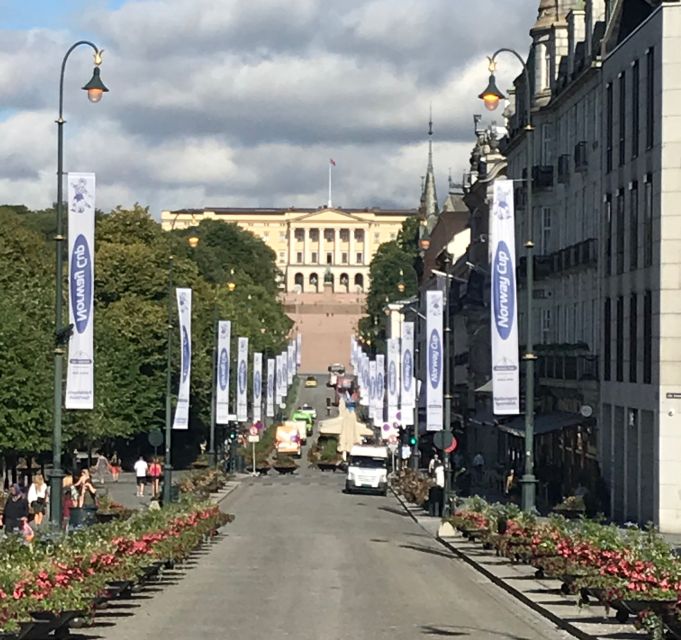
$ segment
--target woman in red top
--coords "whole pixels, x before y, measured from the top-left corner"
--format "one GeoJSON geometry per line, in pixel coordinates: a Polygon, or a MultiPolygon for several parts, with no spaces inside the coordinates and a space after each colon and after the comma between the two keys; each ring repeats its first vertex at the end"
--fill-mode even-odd
{"type": "Polygon", "coordinates": [[[159,462],[158,458],[154,458],[149,468],[149,477],[151,478],[152,486],[152,496],[157,498],[160,494],[160,481],[162,473],[162,468],[159,462]]]}

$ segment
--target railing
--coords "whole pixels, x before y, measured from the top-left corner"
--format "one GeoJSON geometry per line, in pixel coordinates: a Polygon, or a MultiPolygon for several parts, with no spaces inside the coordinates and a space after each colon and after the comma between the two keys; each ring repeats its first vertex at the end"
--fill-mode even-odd
{"type": "Polygon", "coordinates": [[[590,380],[599,381],[599,355],[587,354],[564,353],[548,352],[543,354],[539,350],[538,369],[538,374],[540,378],[581,381],[590,380]]]}

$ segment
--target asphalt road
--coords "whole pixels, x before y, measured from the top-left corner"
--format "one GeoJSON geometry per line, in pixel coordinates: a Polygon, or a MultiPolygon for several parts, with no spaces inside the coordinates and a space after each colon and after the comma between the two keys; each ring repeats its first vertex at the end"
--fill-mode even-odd
{"type": "MultiPolygon", "coordinates": [[[[566,637],[449,553],[404,514],[394,497],[344,495],[344,475],[310,469],[304,459],[296,476],[269,476],[247,479],[223,504],[223,509],[236,514],[236,520],[225,528],[225,535],[166,585],[153,587],[130,601],[118,602],[98,616],[98,626],[82,631],[87,638],[107,640],[183,640],[187,638],[255,640],[270,639],[320,640],[388,638],[398,640],[432,637],[454,637],[505,640],[534,640],[566,637]]],[[[323,402],[322,388],[299,398],[323,402]]]]}

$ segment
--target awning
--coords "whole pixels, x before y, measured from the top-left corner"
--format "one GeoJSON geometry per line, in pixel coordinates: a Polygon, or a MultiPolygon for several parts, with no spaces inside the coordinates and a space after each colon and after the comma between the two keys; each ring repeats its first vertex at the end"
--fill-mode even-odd
{"type": "MultiPolygon", "coordinates": [[[[584,422],[585,418],[578,413],[566,412],[551,412],[553,413],[535,415],[534,426],[534,431],[535,435],[540,435],[561,430],[564,428],[578,425],[584,422]]],[[[525,433],[525,415],[514,417],[511,421],[499,425],[499,429],[512,435],[519,437],[524,437],[525,433]]]]}
{"type": "Polygon", "coordinates": [[[469,417],[469,423],[480,426],[493,426],[497,424],[499,418],[495,416],[490,408],[479,408],[473,415],[469,417]]]}
{"type": "Polygon", "coordinates": [[[477,392],[484,393],[492,393],[493,391],[493,382],[491,378],[490,380],[475,390],[476,394],[477,392]]]}

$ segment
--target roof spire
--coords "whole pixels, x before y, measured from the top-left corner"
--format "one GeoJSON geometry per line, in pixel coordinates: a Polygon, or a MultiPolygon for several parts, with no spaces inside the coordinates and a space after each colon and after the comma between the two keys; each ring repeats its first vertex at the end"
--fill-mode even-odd
{"type": "Polygon", "coordinates": [[[439,211],[437,199],[435,176],[434,175],[432,145],[433,130],[432,103],[429,110],[428,135],[428,161],[426,174],[423,182],[421,200],[421,216],[425,220],[428,234],[431,231],[435,224],[439,211]]]}

